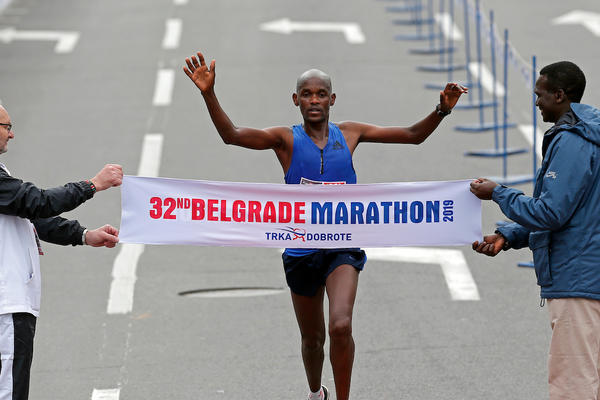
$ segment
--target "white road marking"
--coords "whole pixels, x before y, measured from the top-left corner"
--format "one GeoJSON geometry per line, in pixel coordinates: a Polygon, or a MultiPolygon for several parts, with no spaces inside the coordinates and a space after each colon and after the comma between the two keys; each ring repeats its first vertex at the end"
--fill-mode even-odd
{"type": "Polygon", "coordinates": [[[339,32],[343,33],[347,42],[354,44],[360,44],[366,41],[365,35],[363,33],[359,24],[355,23],[333,22],[294,22],[287,18],[283,18],[281,19],[264,23],[260,25],[260,30],[284,34],[290,34],[295,31],[316,32],[339,32]]]}
{"type": "MultiPolygon", "coordinates": [[[[134,295],[135,283],[137,279],[136,272],[138,261],[145,248],[144,244],[122,244],[113,264],[112,276],[113,278],[110,289],[107,308],[107,314],[126,314],[132,311],[134,295]]],[[[154,177],[158,176],[162,151],[163,139],[163,134],[147,134],[144,138],[142,153],[138,170],[138,175],[143,176],[154,177]]]]}
{"type": "Polygon", "coordinates": [[[174,4],[177,5],[186,5],[188,4],[188,0],[174,0],[174,4]]]}
{"type": "Polygon", "coordinates": [[[144,138],[140,162],[138,169],[138,176],[157,177],[159,170],[164,138],[163,134],[157,133],[146,134],[144,138]]]}
{"type": "Polygon", "coordinates": [[[12,1],[13,0],[0,0],[0,12],[7,7],[9,6],[12,1]]]}
{"type": "Polygon", "coordinates": [[[171,104],[174,81],[175,74],[173,69],[161,69],[157,71],[157,76],[153,100],[153,106],[167,106],[171,104]]]}
{"type": "Polygon", "coordinates": [[[135,285],[137,278],[136,274],[137,264],[141,255],[144,250],[144,244],[122,244],[113,264],[112,278],[113,278],[110,289],[107,310],[107,314],[126,314],[132,311],[135,285]]]}
{"type": "Polygon", "coordinates": [[[165,35],[163,39],[162,45],[163,49],[175,49],[179,47],[180,40],[182,29],[182,20],[173,18],[166,21],[166,26],[165,35]]]}
{"type": "Polygon", "coordinates": [[[0,30],[0,41],[6,43],[10,43],[15,40],[46,41],[55,41],[57,42],[54,49],[55,52],[61,54],[72,52],[78,41],[79,37],[79,33],[70,31],[18,31],[11,27],[0,30]]]}
{"type": "Polygon", "coordinates": [[[460,30],[457,25],[453,23],[450,14],[446,13],[435,14],[435,21],[440,25],[443,35],[447,38],[452,38],[452,40],[457,41],[463,40],[463,36],[460,30]]]}
{"type": "MultiPolygon", "coordinates": [[[[497,97],[503,97],[505,93],[503,85],[493,79],[493,75],[484,63],[481,66],[481,83],[483,87],[488,93],[493,94],[494,84],[495,82],[496,92],[497,97]]],[[[473,76],[472,79],[473,81],[477,81],[479,77],[479,62],[471,62],[469,65],[469,70],[473,76]]]]}
{"type": "Polygon", "coordinates": [[[365,249],[368,259],[373,260],[434,264],[440,264],[452,299],[461,301],[468,300],[480,300],[478,290],[465,259],[462,251],[458,250],[433,248],[411,247],[400,247],[396,248],[371,248],[365,249]]]}
{"type": "Polygon", "coordinates": [[[120,389],[116,388],[118,389],[103,389],[101,390],[97,389],[93,389],[91,400],[119,400],[120,393],[120,389]]]}
{"type": "Polygon", "coordinates": [[[580,10],[575,10],[556,18],[552,20],[553,24],[557,25],[562,24],[581,24],[596,36],[600,37],[600,13],[593,12],[580,10]]]}
{"type": "MultiPolygon", "coordinates": [[[[530,125],[524,124],[519,124],[518,127],[519,131],[520,131],[531,146],[533,145],[533,125],[529,124],[530,125]]],[[[543,159],[542,158],[542,145],[544,130],[538,126],[536,132],[536,154],[539,160],[543,159]]]]}

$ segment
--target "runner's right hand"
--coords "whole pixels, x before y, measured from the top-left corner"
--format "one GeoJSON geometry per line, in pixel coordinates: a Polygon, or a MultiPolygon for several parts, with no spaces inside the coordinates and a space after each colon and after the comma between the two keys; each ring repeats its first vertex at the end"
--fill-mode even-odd
{"type": "Polygon", "coordinates": [[[197,57],[193,56],[185,59],[187,66],[182,68],[186,74],[203,93],[211,91],[214,87],[215,81],[215,60],[212,60],[210,64],[210,69],[206,64],[203,56],[201,52],[197,52],[197,57]]]}

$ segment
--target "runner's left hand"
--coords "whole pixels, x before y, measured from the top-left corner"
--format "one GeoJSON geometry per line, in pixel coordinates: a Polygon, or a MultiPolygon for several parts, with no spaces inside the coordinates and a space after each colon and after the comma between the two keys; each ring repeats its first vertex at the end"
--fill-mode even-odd
{"type": "Polygon", "coordinates": [[[440,106],[441,110],[445,112],[451,110],[456,104],[463,93],[468,93],[468,88],[462,86],[456,83],[447,83],[447,84],[444,90],[440,92],[440,106]]]}

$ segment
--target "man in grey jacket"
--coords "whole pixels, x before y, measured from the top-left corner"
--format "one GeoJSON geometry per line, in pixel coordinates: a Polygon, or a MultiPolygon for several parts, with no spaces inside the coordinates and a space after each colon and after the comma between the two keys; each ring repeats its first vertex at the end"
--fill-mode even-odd
{"type": "MultiPolygon", "coordinates": [[[[39,315],[41,289],[39,255],[43,254],[40,240],[63,245],[82,245],[114,247],[118,241],[118,229],[108,225],[92,230],[87,230],[76,221],[57,216],[73,209],[92,197],[95,193],[121,184],[123,175],[121,166],[108,164],[93,179],[67,184],[61,187],[44,190],[11,176],[6,166],[0,163],[0,400],[24,400],[28,399],[30,369],[32,361],[36,319],[39,315]]],[[[13,126],[9,115],[4,107],[0,106],[0,154],[7,152],[9,140],[14,138],[13,126]]]]}
{"type": "Polygon", "coordinates": [[[533,197],[525,196],[522,191],[498,185],[486,179],[478,179],[471,183],[471,191],[481,199],[491,199],[499,205],[503,213],[514,222],[498,228],[495,234],[484,237],[482,242],[473,243],[473,250],[493,257],[503,249],[529,247],[533,252],[537,281],[541,289],[542,304],[547,300],[549,306],[552,334],[548,363],[550,399],[600,399],[600,215],[597,208],[600,203],[600,110],[580,103],[585,87],[585,75],[574,63],[564,61],[548,65],[541,70],[536,85],[537,105],[545,122],[553,122],[554,126],[545,133],[542,145],[543,161],[536,177],[533,197]]]}

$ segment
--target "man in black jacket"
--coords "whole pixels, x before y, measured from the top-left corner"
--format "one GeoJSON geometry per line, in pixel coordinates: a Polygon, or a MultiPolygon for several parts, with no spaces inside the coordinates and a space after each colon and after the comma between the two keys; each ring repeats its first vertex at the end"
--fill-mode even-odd
{"type": "MultiPolygon", "coordinates": [[[[39,240],[62,245],[82,245],[114,247],[118,241],[118,229],[108,225],[92,230],[85,229],[78,221],[65,219],[57,216],[75,208],[92,197],[95,193],[121,184],[123,175],[121,165],[108,164],[92,179],[78,182],[68,183],[61,187],[44,190],[11,176],[7,168],[0,162],[0,399],[24,400],[28,398],[30,371],[33,353],[33,342],[36,322],[39,312],[41,287],[39,261],[39,255],[43,254],[39,240]]],[[[4,108],[0,105],[0,154],[7,151],[8,141],[14,138],[10,116],[4,108]]]]}

